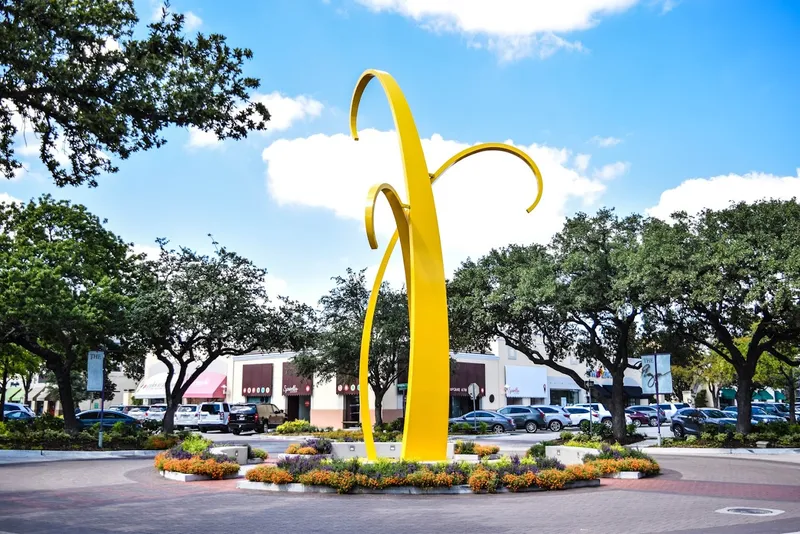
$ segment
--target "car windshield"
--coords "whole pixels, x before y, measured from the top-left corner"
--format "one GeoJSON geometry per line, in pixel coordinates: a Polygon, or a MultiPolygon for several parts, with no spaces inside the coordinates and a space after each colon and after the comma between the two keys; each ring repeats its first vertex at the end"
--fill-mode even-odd
{"type": "Polygon", "coordinates": [[[196,412],[197,408],[196,406],[180,406],[177,411],[178,412],[196,412]]]}
{"type": "Polygon", "coordinates": [[[785,405],[781,404],[777,404],[773,406],[780,412],[788,413],[789,412],[789,408],[785,405]]]}
{"type": "Polygon", "coordinates": [[[256,408],[252,406],[244,405],[239,405],[237,406],[231,406],[231,411],[240,414],[256,414],[256,408]]]}
{"type": "Polygon", "coordinates": [[[166,407],[162,406],[152,406],[149,411],[152,412],[162,412],[166,411],[166,407]]]}
{"type": "Polygon", "coordinates": [[[725,418],[726,414],[719,410],[707,409],[709,410],[702,410],[705,415],[712,418],[725,418]]]}
{"type": "Polygon", "coordinates": [[[767,413],[762,409],[758,407],[753,407],[751,408],[751,412],[752,414],[763,415],[767,415],[767,413]]]}

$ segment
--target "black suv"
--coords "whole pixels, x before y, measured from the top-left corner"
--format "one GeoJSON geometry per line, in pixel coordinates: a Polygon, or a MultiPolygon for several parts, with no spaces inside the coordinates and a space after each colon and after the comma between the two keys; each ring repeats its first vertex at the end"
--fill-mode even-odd
{"type": "Polygon", "coordinates": [[[243,431],[251,430],[257,433],[263,433],[270,427],[278,426],[286,421],[286,417],[285,413],[273,404],[242,404],[232,406],[228,426],[231,432],[238,435],[243,431]]]}
{"type": "Polygon", "coordinates": [[[529,433],[534,433],[540,429],[545,429],[547,426],[544,415],[539,409],[523,406],[507,406],[497,411],[502,414],[512,419],[518,429],[524,429],[529,433]]]}

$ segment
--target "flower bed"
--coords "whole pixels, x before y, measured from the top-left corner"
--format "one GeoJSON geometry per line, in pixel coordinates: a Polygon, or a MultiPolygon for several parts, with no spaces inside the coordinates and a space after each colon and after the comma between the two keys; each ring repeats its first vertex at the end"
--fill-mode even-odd
{"type": "Polygon", "coordinates": [[[791,424],[783,422],[760,424],[753,426],[753,432],[746,434],[735,432],[731,429],[720,429],[715,425],[706,425],[703,433],[699,436],[688,436],[682,439],[676,438],[667,438],[662,441],[661,447],[701,448],[750,448],[757,447],[759,442],[766,442],[769,448],[800,448],[800,424],[791,424]]]}
{"type": "Polygon", "coordinates": [[[245,476],[248,481],[280,485],[294,484],[333,488],[339,493],[350,493],[357,490],[382,490],[405,487],[432,490],[466,485],[475,493],[494,493],[502,490],[515,492],[534,489],[549,490],[563,489],[571,483],[582,481],[597,480],[602,470],[593,466],[574,466],[568,469],[553,460],[512,457],[505,457],[497,461],[474,464],[464,462],[427,464],[383,459],[372,463],[363,462],[356,459],[346,460],[323,460],[317,457],[296,457],[282,460],[275,466],[263,466],[252,469],[245,476]]]}
{"type": "Polygon", "coordinates": [[[239,464],[231,461],[223,461],[213,458],[205,458],[202,456],[191,456],[190,458],[182,459],[170,457],[165,453],[161,453],[155,457],[155,467],[160,471],[186,474],[204,476],[214,480],[219,480],[238,473],[240,468],[239,464]]]}
{"type": "Polygon", "coordinates": [[[497,454],[499,451],[499,447],[495,445],[481,445],[471,441],[462,441],[460,440],[455,442],[454,447],[454,454],[465,455],[476,455],[481,458],[497,454]]]}
{"type": "Polygon", "coordinates": [[[332,445],[331,441],[325,438],[312,438],[304,440],[301,444],[295,444],[289,445],[285,451],[286,454],[309,455],[328,455],[332,453],[332,445]]]}

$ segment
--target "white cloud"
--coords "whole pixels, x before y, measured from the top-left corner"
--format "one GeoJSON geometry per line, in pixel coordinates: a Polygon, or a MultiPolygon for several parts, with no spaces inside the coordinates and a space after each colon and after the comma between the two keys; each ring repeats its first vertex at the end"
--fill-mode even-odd
{"type": "Polygon", "coordinates": [[[155,245],[146,245],[134,243],[132,246],[133,252],[136,254],[144,254],[147,260],[157,260],[160,255],[160,247],[155,245]]]}
{"type": "Polygon", "coordinates": [[[202,19],[191,11],[187,11],[184,15],[185,19],[184,20],[185,25],[184,27],[186,31],[192,31],[200,27],[203,23],[202,19]]]}
{"type": "MultiPolygon", "coordinates": [[[[479,154],[454,166],[434,187],[446,267],[450,272],[468,256],[476,257],[485,254],[490,248],[513,243],[546,242],[561,226],[567,211],[567,203],[576,199],[590,205],[605,189],[605,185],[568,166],[572,156],[570,151],[535,144],[524,148],[541,169],[544,181],[544,194],[540,205],[529,215],[525,210],[536,196],[535,178],[522,161],[508,154],[493,152],[479,154]]],[[[394,132],[369,129],[360,132],[360,141],[356,142],[345,134],[327,135],[319,134],[304,138],[276,140],[262,152],[267,166],[268,192],[281,204],[315,207],[332,211],[336,216],[358,222],[361,231],[355,239],[361,239],[364,247],[368,246],[363,232],[364,206],[369,187],[381,181],[391,182],[405,199],[405,188],[397,138],[394,132]]],[[[447,159],[469,145],[435,135],[422,141],[431,173],[447,159]]],[[[382,251],[395,227],[385,200],[377,202],[376,229],[379,234],[379,247],[382,251]]],[[[394,282],[402,282],[401,264],[397,264],[389,278],[394,282]]],[[[375,264],[380,260],[380,253],[375,251],[375,264]]]]}
{"type": "MultiPolygon", "coordinates": [[[[285,131],[298,121],[316,118],[321,114],[324,108],[322,103],[312,98],[302,95],[293,98],[285,96],[278,92],[274,92],[266,95],[258,94],[254,95],[253,100],[264,104],[270,114],[270,119],[267,123],[267,134],[271,131],[285,131]]],[[[222,146],[222,141],[219,140],[214,132],[206,132],[190,125],[189,129],[189,138],[186,146],[190,148],[214,148],[222,146]]]]}
{"type": "Polygon", "coordinates": [[[276,301],[279,296],[287,295],[288,284],[287,281],[272,274],[268,273],[265,277],[265,286],[267,293],[271,299],[276,301]]]}
{"type": "Polygon", "coordinates": [[[186,145],[191,148],[210,148],[222,146],[222,141],[218,139],[217,135],[212,131],[205,131],[193,126],[189,126],[189,139],[186,145]]]}
{"type": "Polygon", "coordinates": [[[14,197],[6,193],[0,193],[0,204],[6,204],[6,203],[10,204],[15,203],[21,204],[22,202],[21,200],[14,197]]]}
{"type": "Polygon", "coordinates": [[[585,172],[588,167],[591,157],[589,154],[577,154],[574,159],[574,166],[577,171],[581,173],[585,172]]]}
{"type": "Polygon", "coordinates": [[[615,146],[621,143],[622,139],[617,138],[613,137],[606,137],[594,136],[590,141],[594,144],[602,148],[607,148],[615,146]]]}
{"type": "Polygon", "coordinates": [[[497,53],[502,60],[510,61],[532,55],[546,57],[562,48],[582,50],[580,42],[570,42],[556,35],[590,29],[597,25],[603,17],[626,11],[639,2],[639,0],[502,0],[356,0],[374,12],[393,12],[412,19],[426,29],[435,32],[460,33],[467,36],[469,44],[478,48],[485,47],[497,53]]]}
{"type": "Polygon", "coordinates": [[[269,122],[267,123],[268,131],[281,131],[286,130],[298,121],[318,117],[321,113],[324,107],[322,103],[312,98],[302,95],[293,98],[285,96],[278,92],[273,92],[266,95],[256,95],[253,100],[264,104],[269,112],[271,117],[269,122]]]}
{"type": "Polygon", "coordinates": [[[695,214],[705,209],[723,209],[729,206],[731,202],[753,202],[765,199],[783,199],[800,198],[800,167],[796,176],[776,176],[772,174],[753,172],[742,175],[730,174],[707,178],[697,178],[684,181],[675,188],[664,191],[661,195],[658,204],[646,210],[648,215],[667,220],[675,211],[685,211],[690,214],[695,214]]]}
{"type": "Polygon", "coordinates": [[[593,171],[593,177],[602,180],[610,180],[626,174],[630,168],[631,164],[628,162],[616,162],[614,163],[605,165],[600,168],[593,171]]]}

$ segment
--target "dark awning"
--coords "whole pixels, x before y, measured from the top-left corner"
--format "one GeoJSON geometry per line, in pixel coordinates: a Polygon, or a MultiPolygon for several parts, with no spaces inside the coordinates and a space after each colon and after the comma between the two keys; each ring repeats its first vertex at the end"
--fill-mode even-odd
{"type": "Polygon", "coordinates": [[[480,363],[456,362],[455,371],[451,376],[450,381],[450,396],[468,396],[468,388],[470,384],[475,383],[479,385],[479,396],[484,396],[485,392],[485,365],[480,363]]]}
{"type": "Polygon", "coordinates": [[[243,365],[242,372],[242,395],[247,396],[267,396],[272,395],[273,375],[273,363],[265,364],[251,364],[243,365]]]}
{"type": "Polygon", "coordinates": [[[313,394],[313,381],[300,377],[297,373],[295,365],[291,362],[284,362],[282,376],[282,391],[284,396],[305,396],[313,394]]]}
{"type": "Polygon", "coordinates": [[[644,398],[650,395],[643,395],[641,387],[637,386],[623,386],[624,388],[625,395],[630,398],[644,398]]]}
{"type": "Polygon", "coordinates": [[[721,399],[729,401],[735,400],[736,396],[736,390],[733,388],[722,388],[720,392],[720,395],[721,399]]]}

